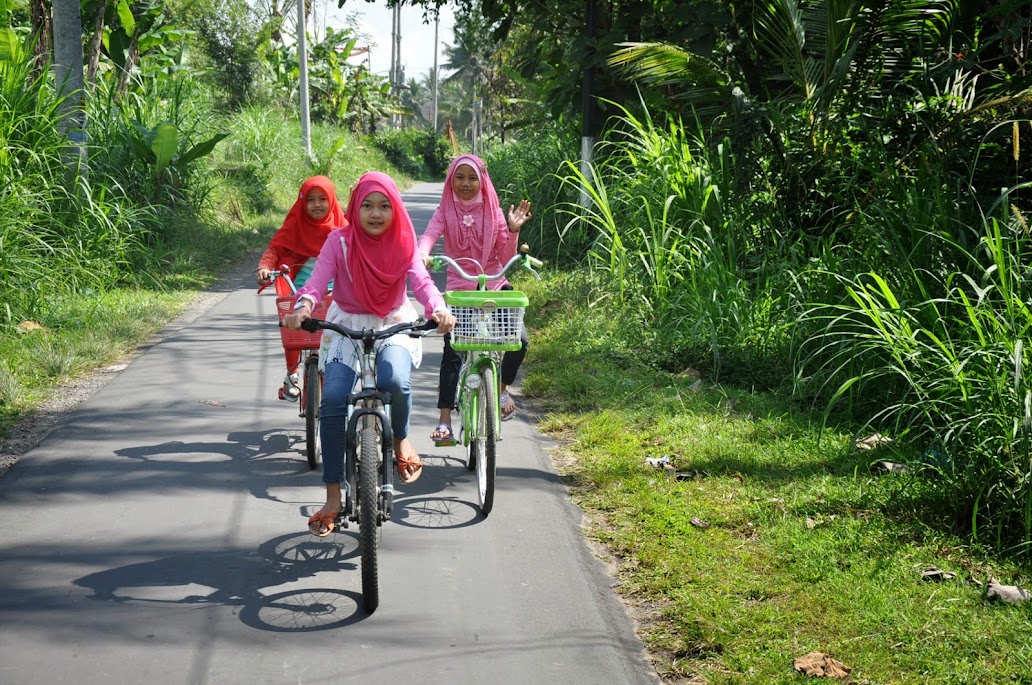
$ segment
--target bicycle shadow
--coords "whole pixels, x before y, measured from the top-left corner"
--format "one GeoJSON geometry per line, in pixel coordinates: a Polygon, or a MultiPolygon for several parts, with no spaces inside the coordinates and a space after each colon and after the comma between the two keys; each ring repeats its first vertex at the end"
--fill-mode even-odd
{"type": "Polygon", "coordinates": [[[228,433],[225,441],[198,442],[170,441],[153,445],[128,447],[115,450],[116,455],[147,464],[151,467],[162,471],[164,476],[181,475],[196,484],[201,471],[206,469],[210,473],[225,473],[239,465],[246,466],[249,490],[256,498],[279,502],[283,500],[271,494],[270,488],[276,479],[292,478],[313,472],[302,452],[305,442],[304,434],[281,429],[262,431],[239,431],[228,433]],[[223,455],[227,461],[202,461],[183,459],[187,455],[213,455],[223,455]]]}
{"type": "Polygon", "coordinates": [[[395,499],[391,521],[402,526],[424,529],[454,529],[474,525],[483,519],[477,504],[457,494],[445,496],[444,492],[456,492],[469,493],[469,485],[475,481],[475,474],[465,468],[465,458],[436,454],[422,454],[424,466],[422,477],[414,483],[402,486],[404,495],[395,499]],[[440,496],[433,495],[442,492],[440,496]]]}
{"type": "Polygon", "coordinates": [[[91,600],[151,606],[169,605],[209,607],[218,605],[239,608],[239,618],[245,625],[262,631],[291,633],[330,630],[355,624],[369,617],[363,609],[361,593],[335,588],[314,587],[289,590],[267,594],[262,589],[280,587],[328,572],[357,571],[358,540],[356,536],[338,532],[325,538],[315,538],[306,533],[292,533],[269,540],[254,551],[206,551],[175,554],[154,560],[126,565],[90,574],[74,580],[74,584],[92,591],[91,600]]]}

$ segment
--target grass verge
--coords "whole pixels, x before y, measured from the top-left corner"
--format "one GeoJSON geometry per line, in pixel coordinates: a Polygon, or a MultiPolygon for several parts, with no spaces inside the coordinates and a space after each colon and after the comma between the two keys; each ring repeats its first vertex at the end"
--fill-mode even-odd
{"type": "Polygon", "coordinates": [[[815,650],[831,655],[851,668],[850,683],[1032,683],[1032,602],[1012,606],[985,601],[985,585],[992,576],[1003,583],[1032,587],[1032,569],[970,545],[948,532],[951,510],[935,479],[916,472],[872,474],[871,463],[892,455],[860,451],[847,429],[820,430],[820,419],[780,397],[708,384],[689,371],[678,376],[642,366],[634,356],[633,333],[621,331],[611,308],[593,308],[581,276],[553,276],[540,283],[521,282],[531,299],[532,344],[522,388],[545,409],[541,429],[561,439],[556,455],[561,473],[586,515],[588,533],[614,557],[621,592],[641,626],[640,632],[660,673],[670,682],[777,684],[809,681],[793,670],[793,660],[815,650]],[[922,573],[930,568],[957,574],[952,580],[927,580],[922,573]],[[656,469],[646,461],[667,457],[674,470],[656,469]]]}

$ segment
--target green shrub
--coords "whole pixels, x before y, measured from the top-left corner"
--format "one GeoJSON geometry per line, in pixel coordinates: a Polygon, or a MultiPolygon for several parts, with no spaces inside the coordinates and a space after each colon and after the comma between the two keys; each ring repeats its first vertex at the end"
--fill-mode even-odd
{"type": "Polygon", "coordinates": [[[380,132],[373,137],[373,142],[383,153],[389,163],[408,176],[419,179],[440,179],[444,177],[451,157],[451,148],[447,139],[439,136],[429,129],[421,128],[407,128],[380,132]]]}

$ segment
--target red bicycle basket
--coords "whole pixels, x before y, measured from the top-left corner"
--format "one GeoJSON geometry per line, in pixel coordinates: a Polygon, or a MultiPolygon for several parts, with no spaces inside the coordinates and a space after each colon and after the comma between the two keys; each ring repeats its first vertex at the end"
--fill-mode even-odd
{"type": "MultiPolygon", "coordinates": [[[[312,333],[302,330],[292,330],[281,326],[280,330],[283,347],[288,350],[319,349],[322,335],[322,330],[312,333]]],[[[295,301],[293,296],[276,298],[278,318],[282,322],[285,316],[293,313],[295,301]]],[[[329,306],[332,301],[331,295],[326,295],[312,314],[312,318],[325,319],[329,306]]]]}

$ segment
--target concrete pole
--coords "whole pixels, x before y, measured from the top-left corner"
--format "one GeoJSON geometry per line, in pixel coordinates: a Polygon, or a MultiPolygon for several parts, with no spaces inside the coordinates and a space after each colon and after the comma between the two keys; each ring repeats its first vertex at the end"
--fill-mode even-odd
{"type": "Polygon", "coordinates": [[[438,60],[438,53],[439,9],[435,13],[434,53],[433,73],[433,99],[432,112],[433,112],[432,123],[435,135],[438,130],[438,107],[439,85],[438,60]]]}
{"type": "Polygon", "coordinates": [[[300,110],[302,143],[303,149],[309,162],[314,162],[310,137],[310,120],[306,38],[307,25],[305,11],[305,0],[297,0],[298,13],[297,20],[297,45],[299,69],[300,110]]]}

